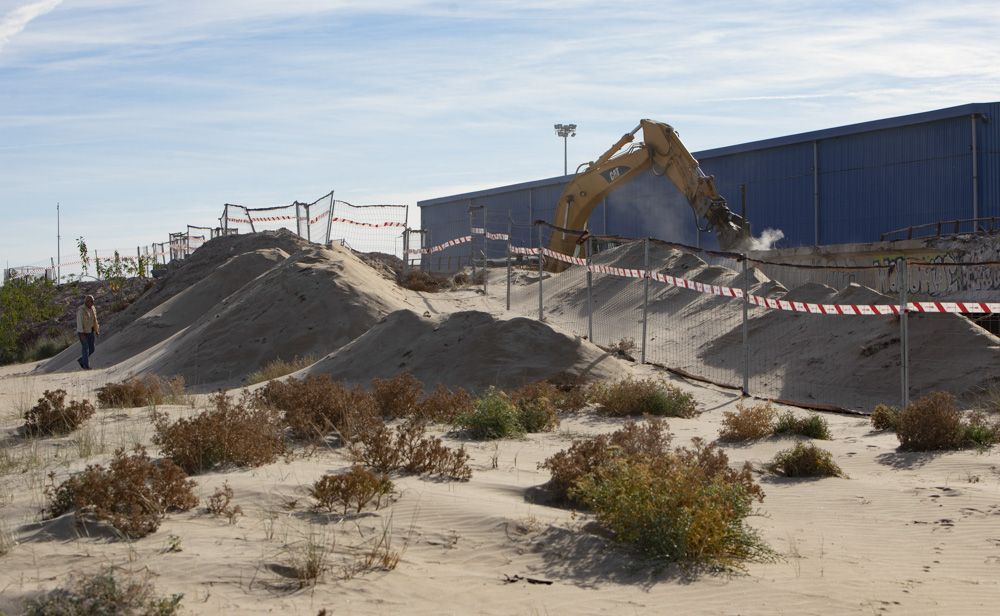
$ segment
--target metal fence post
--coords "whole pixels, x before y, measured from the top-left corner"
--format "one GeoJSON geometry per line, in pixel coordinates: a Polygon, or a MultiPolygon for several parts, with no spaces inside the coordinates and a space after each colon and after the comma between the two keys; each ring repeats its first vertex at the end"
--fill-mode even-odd
{"type": "Polygon", "coordinates": [[[473,207],[470,199],[469,212],[469,227],[470,243],[469,241],[470,249],[470,262],[472,269],[473,281],[476,275],[476,268],[474,254],[475,256],[475,243],[474,239],[475,235],[473,231],[474,226],[473,207]]]}
{"type": "Polygon", "coordinates": [[[644,259],[643,266],[643,279],[644,283],[643,298],[642,338],[641,357],[640,363],[645,365],[646,361],[647,333],[648,311],[649,283],[649,239],[644,237],[643,242],[644,259]]]}
{"type": "Polygon", "coordinates": [[[404,228],[403,235],[403,260],[402,271],[405,276],[406,272],[407,274],[410,255],[409,250],[410,232],[409,228],[404,228]]]}
{"type": "Polygon", "coordinates": [[[594,343],[593,324],[593,293],[592,295],[593,280],[591,268],[592,262],[592,239],[589,235],[586,240],[587,260],[587,304],[588,326],[588,340],[594,343]]]}
{"type": "Polygon", "coordinates": [[[749,358],[748,325],[749,289],[749,283],[748,260],[746,254],[742,254],[743,294],[742,319],[742,327],[743,367],[742,365],[743,379],[742,392],[744,396],[749,396],[749,358]]]}
{"type": "Polygon", "coordinates": [[[538,258],[538,276],[539,274],[538,287],[539,313],[539,320],[544,322],[543,303],[543,273],[542,236],[543,230],[541,225],[538,225],[538,243],[539,247],[538,258]]]}
{"type": "Polygon", "coordinates": [[[506,283],[506,310],[510,312],[511,294],[511,277],[512,273],[511,258],[512,221],[509,210],[508,213],[508,225],[507,232],[506,255],[506,268],[507,272],[506,283]]]}
{"type": "Polygon", "coordinates": [[[489,257],[488,252],[488,245],[489,239],[487,234],[488,232],[488,212],[487,205],[482,205],[483,219],[482,225],[483,237],[483,292],[484,296],[488,296],[487,288],[488,280],[488,261],[489,257]]]}
{"type": "Polygon", "coordinates": [[[908,328],[908,282],[907,259],[903,257],[898,260],[900,288],[899,292],[900,300],[900,338],[901,360],[901,406],[905,408],[909,402],[909,351],[908,328]]]}

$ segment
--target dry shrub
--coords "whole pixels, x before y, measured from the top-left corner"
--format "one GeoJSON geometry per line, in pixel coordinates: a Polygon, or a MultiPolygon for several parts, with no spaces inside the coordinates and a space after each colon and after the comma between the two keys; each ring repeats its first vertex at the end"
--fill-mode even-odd
{"type": "Polygon", "coordinates": [[[371,382],[371,392],[377,408],[383,418],[393,418],[408,417],[418,414],[420,407],[420,401],[423,394],[423,384],[409,372],[405,371],[389,379],[374,378],[371,382]]]}
{"type": "Polygon", "coordinates": [[[810,414],[806,417],[799,418],[791,411],[785,411],[778,419],[774,426],[774,434],[795,434],[815,439],[824,440],[831,440],[831,435],[828,423],[826,419],[814,413],[810,414]]]}
{"type": "Polygon", "coordinates": [[[281,412],[294,437],[310,440],[322,440],[332,434],[338,435],[345,441],[351,441],[371,424],[379,422],[377,408],[373,397],[361,387],[349,388],[341,383],[335,382],[327,375],[311,375],[302,380],[291,378],[286,382],[271,381],[257,392],[257,403],[281,412]]]}
{"type": "Polygon", "coordinates": [[[749,463],[739,470],[730,469],[725,453],[713,445],[694,438],[692,449],[681,448],[649,458],[623,455],[613,451],[609,459],[578,479],[570,490],[570,497],[592,509],[600,523],[613,532],[616,540],[629,544],[647,556],[693,567],[741,569],[746,561],[772,559],[773,553],[746,523],[746,518],[754,513],[753,502],[763,500],[763,492],[753,479],[749,463]]]}
{"type": "Polygon", "coordinates": [[[475,401],[474,397],[462,388],[450,389],[442,384],[438,384],[431,393],[424,398],[420,403],[415,417],[425,421],[452,423],[461,415],[470,411],[475,401]]]}
{"type": "Polygon", "coordinates": [[[407,289],[420,292],[436,292],[449,289],[451,285],[447,277],[437,275],[418,269],[410,269],[404,274],[400,274],[398,278],[398,284],[407,289]]]}
{"type": "Polygon", "coordinates": [[[154,532],[167,512],[189,510],[199,503],[193,492],[195,482],[189,479],[183,470],[168,459],[156,463],[151,460],[143,447],[137,447],[130,455],[122,449],[117,450],[108,468],[104,469],[101,465],[90,465],[83,472],[69,478],[57,487],[49,486],[46,491],[49,502],[45,512],[53,518],[74,509],[77,520],[107,522],[128,538],[139,538],[154,532]]]}
{"type": "Polygon", "coordinates": [[[538,381],[523,385],[508,394],[515,403],[525,400],[547,398],[558,412],[576,412],[588,405],[588,389],[580,385],[571,385],[559,386],[547,381],[538,381]]]}
{"type": "Polygon", "coordinates": [[[578,480],[610,460],[613,455],[619,455],[630,459],[647,460],[662,455],[668,450],[671,440],[667,423],[657,418],[651,418],[647,421],[640,424],[630,420],[619,430],[613,433],[600,435],[587,439],[574,441],[569,449],[557,453],[538,465],[539,468],[547,468],[551,473],[551,478],[547,485],[554,498],[561,502],[570,502],[569,491],[578,480]]]}
{"type": "Polygon", "coordinates": [[[23,431],[27,434],[35,436],[42,435],[58,435],[67,434],[75,430],[85,421],[96,413],[94,407],[88,400],[78,401],[72,401],[67,405],[65,401],[67,391],[60,389],[53,391],[46,390],[35,406],[25,412],[23,431]]]}
{"type": "Polygon", "coordinates": [[[223,465],[232,465],[240,467],[255,467],[274,462],[278,457],[286,452],[282,425],[278,414],[270,409],[252,406],[246,394],[241,401],[234,403],[224,393],[220,392],[211,398],[216,408],[205,411],[194,417],[179,419],[171,424],[164,413],[156,418],[153,442],[159,446],[162,452],[188,473],[193,474],[210,470],[223,465]]]}
{"type": "Polygon", "coordinates": [[[597,404],[600,412],[615,416],[624,416],[647,415],[678,417],[693,417],[698,413],[693,395],[683,392],[675,386],[652,378],[643,379],[627,378],[611,383],[596,383],[591,386],[590,399],[597,404]]]}
{"type": "Polygon", "coordinates": [[[556,402],[560,399],[561,392],[552,384],[544,381],[540,381],[532,384],[525,385],[511,392],[509,396],[517,408],[520,423],[526,432],[532,433],[552,431],[557,428],[560,422],[557,412],[556,402]]]}
{"type": "Polygon", "coordinates": [[[282,377],[302,369],[314,363],[315,359],[312,355],[308,355],[301,357],[295,356],[292,360],[288,361],[278,358],[267,363],[261,368],[249,374],[247,378],[248,384],[254,384],[282,377]]]}
{"type": "Polygon", "coordinates": [[[372,472],[359,465],[354,465],[347,473],[333,475],[328,474],[317,480],[309,491],[317,503],[316,507],[330,511],[340,508],[345,516],[351,507],[359,514],[367,504],[374,501],[376,511],[381,507],[383,497],[390,496],[394,488],[392,481],[385,474],[372,472]]]}
{"type": "Polygon", "coordinates": [[[921,451],[955,449],[960,448],[963,443],[963,426],[960,412],[954,396],[945,392],[934,392],[912,402],[900,413],[896,431],[902,449],[921,451]]]}
{"type": "Polygon", "coordinates": [[[355,460],[381,473],[399,472],[422,475],[435,475],[445,478],[467,481],[471,476],[471,470],[468,465],[469,456],[464,447],[454,450],[444,446],[439,438],[425,436],[424,424],[414,421],[398,425],[394,431],[384,424],[374,426],[359,435],[359,441],[351,445],[351,453],[355,460]]]}
{"type": "Polygon", "coordinates": [[[217,516],[225,516],[229,520],[230,524],[234,524],[237,517],[243,514],[242,509],[239,505],[233,506],[232,501],[234,493],[226,480],[223,485],[217,488],[209,498],[206,508],[207,513],[217,516]]]}
{"type": "Polygon", "coordinates": [[[119,580],[111,567],[91,577],[71,578],[71,585],[67,588],[58,588],[25,603],[25,616],[86,616],[109,615],[132,616],[172,616],[178,613],[183,595],[178,593],[169,597],[158,597],[152,584],[147,581],[119,580]]]}
{"type": "Polygon", "coordinates": [[[762,439],[774,433],[774,423],[777,416],[777,411],[770,402],[759,403],[751,407],[745,407],[742,402],[739,402],[736,411],[727,411],[723,413],[722,426],[719,433],[719,440],[727,442],[742,442],[762,439]]]}
{"type": "Polygon", "coordinates": [[[179,402],[184,396],[184,380],[182,376],[176,376],[169,380],[165,380],[156,375],[151,374],[140,377],[131,377],[120,383],[109,383],[97,389],[97,398],[99,405],[103,408],[131,408],[149,405],[159,405],[169,402],[179,402]]]}
{"type": "Polygon", "coordinates": [[[870,418],[873,429],[878,430],[889,430],[896,431],[899,421],[901,410],[897,407],[882,404],[878,404],[874,409],[871,414],[870,418]]]}
{"type": "Polygon", "coordinates": [[[793,448],[780,451],[768,465],[768,470],[789,477],[802,477],[845,476],[842,470],[834,461],[831,453],[812,444],[799,442],[793,448]]]}

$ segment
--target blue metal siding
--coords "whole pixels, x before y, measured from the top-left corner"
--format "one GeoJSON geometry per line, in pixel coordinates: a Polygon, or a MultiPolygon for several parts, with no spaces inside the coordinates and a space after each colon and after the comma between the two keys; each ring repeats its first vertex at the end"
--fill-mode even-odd
{"type": "Polygon", "coordinates": [[[879,240],[880,233],[905,226],[935,222],[943,219],[972,218],[971,170],[971,117],[960,117],[931,123],[833,138],[819,142],[821,244],[832,244],[879,240]]]}
{"type": "MultiPolygon", "coordinates": [[[[740,185],[747,186],[747,214],[756,235],[767,228],[781,229],[785,236],[779,247],[814,245],[818,223],[820,244],[878,241],[883,232],[908,226],[972,217],[972,113],[983,115],[976,123],[979,217],[1000,216],[1000,102],[963,106],[693,153],[737,214],[741,211],[740,185]],[[814,204],[814,141],[818,158],[819,219],[814,204]]],[[[490,231],[505,231],[508,209],[514,221],[514,242],[521,245],[537,245],[536,233],[529,226],[531,219],[551,219],[566,179],[560,177],[420,202],[424,228],[432,230],[432,244],[468,233],[468,205],[488,205],[490,231]]],[[[593,232],[632,237],[649,236],[713,248],[713,236],[697,233],[690,208],[678,190],[664,178],[647,172],[607,196],[606,206],[597,206],[588,224],[593,232]]],[[[503,244],[498,241],[490,244],[490,257],[502,256],[503,244]]],[[[469,254],[468,245],[441,254],[469,254]]]]}
{"type": "Polygon", "coordinates": [[[987,118],[977,120],[977,147],[979,163],[978,173],[979,177],[979,211],[981,217],[992,216],[1000,217],[1000,103],[992,103],[984,106],[983,112],[987,118]]]}
{"type": "Polygon", "coordinates": [[[699,162],[706,173],[715,176],[717,189],[727,199],[730,209],[737,213],[741,212],[741,185],[746,185],[746,212],[754,234],[759,235],[765,228],[779,229],[786,235],[782,245],[812,245],[815,237],[814,207],[813,147],[812,141],[787,146],[712,158],[700,158],[699,162]]]}

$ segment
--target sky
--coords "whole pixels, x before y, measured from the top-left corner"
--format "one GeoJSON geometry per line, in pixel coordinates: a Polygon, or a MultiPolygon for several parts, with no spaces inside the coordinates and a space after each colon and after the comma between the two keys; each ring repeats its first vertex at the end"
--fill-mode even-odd
{"type": "Polygon", "coordinates": [[[822,1],[662,2],[345,0],[0,0],[0,265],[42,264],[56,255],[56,203],[60,204],[63,261],[76,252],[74,238],[84,236],[92,250],[129,252],[192,225],[215,226],[225,202],[265,206],[313,200],[329,191],[351,203],[406,203],[479,189],[561,175],[564,143],[552,130],[555,123],[575,123],[580,128],[568,144],[569,168],[597,157],[643,117],[671,123],[692,151],[973,102],[1000,101],[1000,14],[994,1],[822,1]]]}

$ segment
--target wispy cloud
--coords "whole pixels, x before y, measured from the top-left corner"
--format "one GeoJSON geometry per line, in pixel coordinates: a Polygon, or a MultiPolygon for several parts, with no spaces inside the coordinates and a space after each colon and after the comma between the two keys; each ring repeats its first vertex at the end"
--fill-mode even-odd
{"type": "Polygon", "coordinates": [[[554,122],[576,122],[581,128],[569,144],[570,166],[596,157],[643,116],[670,122],[694,150],[1000,97],[1000,15],[994,1],[882,0],[875,1],[781,0],[625,3],[610,11],[598,0],[455,2],[451,0],[216,0],[194,4],[159,0],[73,0],[25,30],[28,21],[59,4],[51,0],[6,9],[0,0],[0,130],[0,213],[15,224],[0,226],[0,247],[48,256],[17,228],[45,206],[62,200],[64,213],[85,208],[93,221],[127,212],[157,212],[128,225],[133,236],[96,224],[94,245],[134,244],[183,227],[200,207],[210,221],[225,200],[262,204],[308,198],[332,189],[352,203],[421,198],[561,174],[563,146],[550,129],[554,122]]]}
{"type": "Polygon", "coordinates": [[[0,20],[0,52],[9,41],[24,30],[31,21],[54,10],[63,0],[41,0],[36,2],[19,7],[5,14],[0,20]]]}

